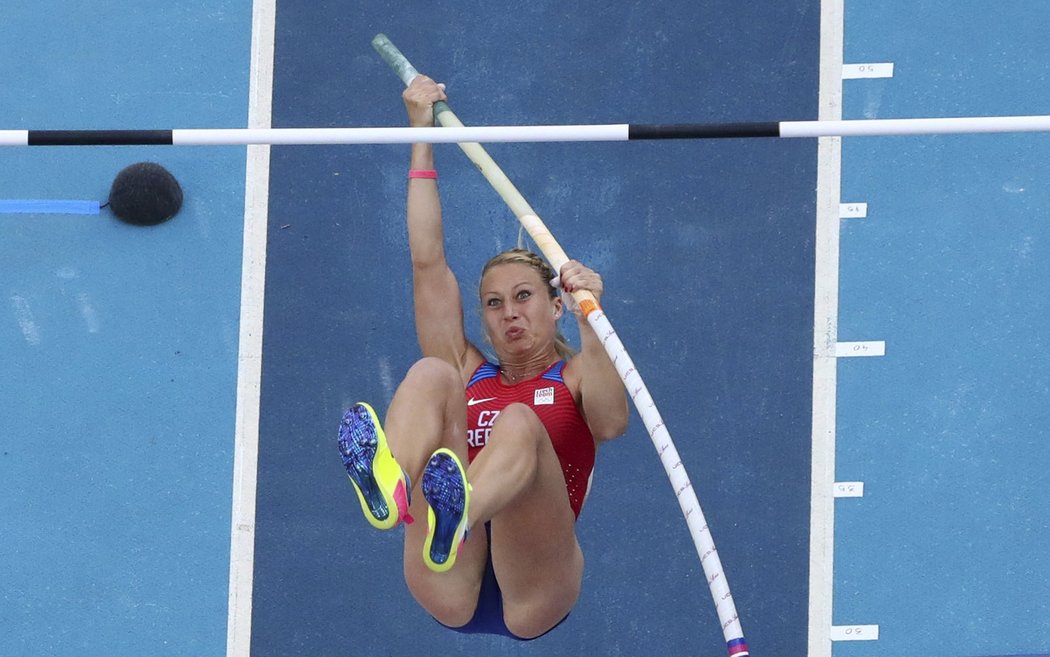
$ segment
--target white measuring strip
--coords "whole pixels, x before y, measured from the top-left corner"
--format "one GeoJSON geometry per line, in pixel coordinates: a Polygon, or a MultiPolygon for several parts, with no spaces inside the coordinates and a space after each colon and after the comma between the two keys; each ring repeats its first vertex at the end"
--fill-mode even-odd
{"type": "Polygon", "coordinates": [[[856,498],[863,497],[864,493],[864,482],[857,481],[851,482],[842,481],[844,482],[835,482],[832,495],[836,498],[856,498]]]}
{"type": "Polygon", "coordinates": [[[842,79],[886,78],[893,78],[894,70],[894,63],[860,63],[858,64],[844,64],[842,70],[842,79]]]}
{"type": "Polygon", "coordinates": [[[886,352],[886,346],[884,341],[863,341],[859,342],[837,342],[835,351],[836,358],[865,357],[878,357],[885,356],[886,352]]]}
{"type": "Polygon", "coordinates": [[[841,203],[839,211],[839,217],[843,219],[852,218],[863,218],[867,217],[868,207],[868,203],[841,203]]]}
{"type": "Polygon", "coordinates": [[[876,641],[879,637],[879,626],[875,624],[867,625],[852,625],[832,626],[830,638],[832,642],[853,641],[876,641]]]}

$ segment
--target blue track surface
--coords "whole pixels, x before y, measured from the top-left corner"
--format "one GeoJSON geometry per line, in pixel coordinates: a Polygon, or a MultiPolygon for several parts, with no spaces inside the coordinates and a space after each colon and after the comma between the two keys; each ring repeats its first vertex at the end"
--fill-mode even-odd
{"type": "MultiPolygon", "coordinates": [[[[1050,534],[1045,501],[1050,469],[1046,428],[1050,423],[1050,360],[1047,341],[1050,236],[1044,214],[1050,205],[1050,135],[901,138],[847,141],[843,148],[843,199],[869,202],[868,218],[844,221],[841,254],[840,340],[886,340],[886,357],[840,364],[838,479],[867,483],[863,501],[840,500],[836,526],[835,624],[879,623],[879,642],[837,645],[835,656],[922,654],[930,657],[1050,651],[1050,604],[1046,552],[1050,534]]],[[[896,62],[893,79],[847,81],[843,118],[1044,114],[1050,112],[1043,4],[1022,2],[1012,12],[980,3],[847,3],[846,62],[896,62]]]]}
{"type": "MultiPolygon", "coordinates": [[[[842,200],[868,203],[868,217],[842,221],[838,340],[885,340],[885,357],[838,360],[836,481],[864,481],[865,497],[835,501],[833,625],[879,625],[879,641],[810,644],[809,589],[816,144],[810,140],[492,145],[489,150],[570,253],[601,270],[608,290],[602,302],[659,404],[707,515],[754,655],[832,657],[1044,657],[1050,649],[1049,526],[1045,500],[1050,481],[1050,359],[1047,355],[1050,135],[848,139],[842,144],[842,200]]],[[[0,655],[223,655],[226,647],[245,167],[244,148],[126,148],[0,149],[0,655]],[[108,214],[23,213],[3,200],[104,201],[117,170],[141,159],[161,162],[181,181],[187,201],[177,219],[151,230],[126,226],[108,214]]],[[[665,475],[637,415],[626,437],[602,449],[579,531],[587,562],[582,598],[566,623],[533,644],[450,633],[425,615],[402,582],[400,532],[378,533],[364,521],[334,445],[341,412],[360,398],[384,411],[403,372],[416,358],[403,211],[408,148],[403,146],[315,147],[272,149],[251,655],[537,654],[722,654],[722,638],[702,571],[665,475]]],[[[322,1],[278,6],[274,126],[390,126],[404,122],[399,83],[369,45],[384,31],[421,70],[447,83],[453,108],[467,125],[791,120],[816,118],[820,3],[636,2],[595,6],[542,0],[511,8],[469,0],[453,4],[322,1]]],[[[5,6],[0,27],[0,129],[244,127],[248,112],[251,2],[187,0],[105,4],[46,1],[5,6]]],[[[1033,0],[1008,5],[884,0],[845,6],[845,62],[895,62],[894,78],[844,82],[843,119],[1050,113],[1046,8],[1033,0]]],[[[450,256],[469,303],[482,262],[519,237],[512,214],[456,147],[437,147],[450,256]]]]}
{"type": "MultiPolygon", "coordinates": [[[[607,278],[605,308],[643,372],[682,453],[714,532],[750,643],[759,652],[805,652],[809,493],[809,458],[815,143],[739,142],[718,143],[493,145],[489,150],[572,255],[594,265],[607,278]]],[[[412,653],[423,641],[434,654],[461,649],[503,655],[520,647],[498,638],[463,638],[441,628],[415,604],[402,581],[400,533],[378,534],[364,523],[335,451],[334,433],[344,408],[361,398],[384,410],[396,383],[419,354],[414,338],[403,211],[408,147],[282,148],[274,151],[267,286],[253,652],[260,655],[350,650],[383,654],[412,653]]],[[[729,11],[714,3],[609,6],[599,16],[586,6],[540,2],[512,10],[469,1],[453,9],[416,1],[385,8],[332,2],[279,8],[274,125],[400,125],[405,121],[400,83],[369,45],[376,32],[385,32],[421,70],[447,83],[453,109],[466,124],[669,122],[769,119],[770,106],[792,119],[816,114],[817,12],[814,1],[729,11]]],[[[593,491],[578,528],[588,562],[581,601],[567,622],[535,645],[545,655],[576,655],[583,644],[605,654],[710,654],[724,645],[702,571],[666,477],[637,417],[627,437],[600,452],[593,491]]],[[[438,148],[450,256],[469,304],[484,260],[516,242],[518,228],[512,215],[456,147],[438,148]]]]}
{"type": "MultiPolygon", "coordinates": [[[[152,158],[167,167],[183,184],[187,200],[176,220],[150,230],[121,224],[106,210],[102,216],[0,214],[0,532],[0,655],[217,655],[225,646],[229,563],[231,488],[244,174],[244,149],[99,149],[7,150],[0,152],[0,199],[105,199],[115,174],[127,164],[152,158]]],[[[0,120],[5,128],[86,128],[244,125],[251,16],[243,2],[145,2],[136,5],[56,2],[7,3],[0,26],[0,73],[4,81],[0,120]]]]}

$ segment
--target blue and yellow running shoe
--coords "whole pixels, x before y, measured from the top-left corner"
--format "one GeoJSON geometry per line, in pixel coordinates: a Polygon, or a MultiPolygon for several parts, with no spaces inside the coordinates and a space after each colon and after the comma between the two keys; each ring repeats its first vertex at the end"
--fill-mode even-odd
{"type": "Polygon", "coordinates": [[[408,514],[411,486],[409,480],[389,449],[384,432],[374,410],[367,404],[362,402],[356,404],[344,414],[339,431],[339,449],[349,478],[354,486],[366,519],[374,526],[380,529],[394,528],[400,521],[411,523],[414,519],[408,514]]]}
{"type": "Polygon", "coordinates": [[[445,572],[454,565],[458,551],[467,534],[467,518],[471,488],[466,479],[466,473],[457,456],[450,449],[442,448],[434,452],[423,472],[421,482],[422,492],[428,503],[428,533],[424,546],[423,557],[426,564],[432,571],[445,572]]]}

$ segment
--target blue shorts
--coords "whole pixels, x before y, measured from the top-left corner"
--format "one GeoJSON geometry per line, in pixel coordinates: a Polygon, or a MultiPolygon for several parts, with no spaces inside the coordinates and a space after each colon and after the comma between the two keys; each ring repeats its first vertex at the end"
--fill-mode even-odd
{"type": "MultiPolygon", "coordinates": [[[[532,640],[516,636],[506,626],[503,615],[502,594],[492,566],[491,551],[491,530],[490,523],[486,522],[485,529],[489,544],[488,556],[478,597],[476,609],[472,618],[467,624],[457,627],[443,626],[456,632],[467,634],[490,634],[504,636],[520,641],[532,640]]],[[[567,615],[553,627],[542,635],[543,636],[565,621],[567,615]]]]}

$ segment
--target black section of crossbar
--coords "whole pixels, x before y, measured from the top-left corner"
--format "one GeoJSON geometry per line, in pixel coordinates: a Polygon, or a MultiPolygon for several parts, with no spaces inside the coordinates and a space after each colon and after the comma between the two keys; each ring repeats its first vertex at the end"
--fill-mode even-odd
{"type": "Polygon", "coordinates": [[[172,130],[30,130],[28,134],[28,145],[53,146],[98,145],[173,145],[172,130]]]}
{"type": "Polygon", "coordinates": [[[755,122],[749,123],[686,124],[650,125],[628,125],[628,140],[681,139],[742,138],[771,137],[780,137],[779,122],[755,122]]]}

